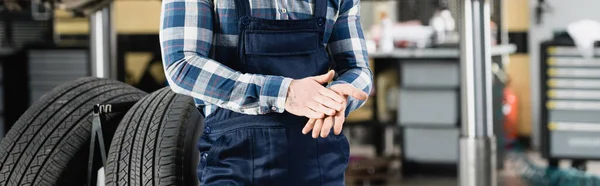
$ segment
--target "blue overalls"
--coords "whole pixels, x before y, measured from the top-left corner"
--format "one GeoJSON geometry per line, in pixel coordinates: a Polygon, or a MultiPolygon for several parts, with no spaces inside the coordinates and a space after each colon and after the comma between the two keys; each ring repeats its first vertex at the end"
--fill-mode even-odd
{"type": "MultiPolygon", "coordinates": [[[[201,156],[197,172],[202,186],[242,185],[279,186],[297,185],[302,186],[330,186],[344,185],[344,175],[349,159],[349,147],[347,139],[343,134],[337,135],[331,134],[326,138],[313,139],[310,135],[304,135],[301,131],[308,119],[287,113],[275,113],[263,115],[247,115],[220,108],[205,118],[205,132],[198,144],[201,156]]],[[[327,0],[316,0],[314,18],[301,20],[270,20],[252,17],[250,13],[249,0],[236,0],[239,23],[239,42],[238,49],[239,59],[237,63],[227,65],[236,70],[246,73],[269,75],[277,75],[297,79],[326,73],[331,67],[329,55],[324,45],[324,36],[327,7],[327,0]]]]}

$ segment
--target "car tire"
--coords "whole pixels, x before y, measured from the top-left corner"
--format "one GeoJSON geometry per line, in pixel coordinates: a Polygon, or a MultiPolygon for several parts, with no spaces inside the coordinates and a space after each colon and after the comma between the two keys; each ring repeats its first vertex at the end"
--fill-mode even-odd
{"type": "Polygon", "coordinates": [[[147,96],[134,105],[125,116],[118,128],[112,141],[105,170],[107,186],[142,186],[153,185],[157,186],[178,185],[193,186],[199,184],[196,172],[199,156],[196,144],[203,129],[203,119],[192,98],[172,92],[169,87],[165,87],[147,96]]]}
{"type": "MultiPolygon", "coordinates": [[[[87,181],[87,165],[92,124],[92,112],[94,104],[121,102],[135,102],[144,97],[146,93],[124,83],[112,80],[89,77],[85,77],[60,85],[44,95],[25,111],[0,143],[0,186],[44,186],[67,185],[76,186],[85,185],[87,181]]],[[[125,113],[108,114],[105,120],[107,124],[106,130],[114,129],[125,113]]],[[[109,138],[112,134],[104,134],[109,138]]]]}

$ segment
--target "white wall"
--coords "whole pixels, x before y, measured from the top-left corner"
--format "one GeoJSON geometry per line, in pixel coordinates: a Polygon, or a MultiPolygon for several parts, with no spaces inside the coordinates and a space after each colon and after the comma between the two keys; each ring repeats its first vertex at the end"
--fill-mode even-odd
{"type": "Polygon", "coordinates": [[[531,62],[532,99],[532,137],[534,147],[540,147],[540,141],[539,133],[540,127],[540,107],[539,98],[540,92],[539,88],[540,84],[539,73],[540,56],[539,51],[539,46],[541,42],[551,39],[554,31],[564,31],[569,23],[583,19],[591,19],[600,21],[600,0],[545,0],[553,8],[552,12],[546,13],[544,15],[541,25],[537,25],[536,20],[535,9],[538,0],[529,0],[531,4],[531,25],[529,33],[529,51],[531,62]]]}
{"type": "Polygon", "coordinates": [[[389,17],[394,21],[397,20],[397,10],[396,12],[397,5],[395,1],[361,1],[360,8],[361,23],[363,27],[363,31],[366,33],[370,30],[372,25],[379,23],[380,16],[379,12],[387,12],[389,17]]]}

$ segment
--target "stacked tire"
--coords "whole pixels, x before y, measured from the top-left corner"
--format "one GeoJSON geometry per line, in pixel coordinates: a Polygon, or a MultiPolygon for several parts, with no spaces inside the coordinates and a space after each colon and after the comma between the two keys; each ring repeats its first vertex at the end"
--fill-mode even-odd
{"type": "MultiPolygon", "coordinates": [[[[92,123],[92,111],[95,104],[118,102],[130,102],[140,100],[146,93],[123,83],[111,80],[95,78],[82,78],[71,82],[69,82],[55,88],[43,96],[26,111],[18,120],[0,143],[0,186],[47,186],[62,185],[76,186],[86,184],[88,154],[92,123]]],[[[116,127],[125,113],[116,113],[106,116],[107,131],[112,127],[116,127]]]]}
{"type": "Polygon", "coordinates": [[[125,116],[116,132],[111,145],[106,167],[106,186],[165,186],[169,185],[184,186],[192,186],[199,185],[195,167],[198,163],[199,154],[195,144],[203,130],[202,118],[191,97],[175,94],[167,87],[151,94],[139,101],[125,116]]]}
{"type": "Polygon", "coordinates": [[[98,154],[94,155],[95,168],[105,166],[106,185],[112,186],[179,185],[191,186],[198,185],[196,170],[199,155],[195,144],[203,130],[202,117],[191,97],[176,94],[167,87],[163,88],[148,95],[144,92],[126,84],[117,81],[88,77],[64,84],[45,94],[23,114],[0,143],[0,186],[82,186],[87,185],[89,149],[92,124],[93,105],[107,103],[138,102],[125,113],[109,113],[102,122],[104,136],[107,140],[105,144],[109,150],[106,165],[102,165],[98,154]]]}

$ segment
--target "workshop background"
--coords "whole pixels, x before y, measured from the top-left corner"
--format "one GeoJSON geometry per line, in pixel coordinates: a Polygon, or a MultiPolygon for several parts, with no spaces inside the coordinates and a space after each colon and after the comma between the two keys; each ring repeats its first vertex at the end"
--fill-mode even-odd
{"type": "MultiPolygon", "coordinates": [[[[600,55],[596,40],[600,39],[600,16],[597,12],[600,0],[489,0],[491,11],[492,54],[494,126],[497,142],[499,179],[502,185],[535,185],[537,179],[551,179],[533,175],[532,170],[543,170],[547,167],[560,167],[567,174],[577,174],[568,171],[587,172],[586,176],[600,175],[600,164],[593,161],[600,159],[600,55]]],[[[375,86],[368,102],[348,117],[344,130],[350,142],[351,161],[347,171],[347,185],[457,185],[458,140],[461,122],[459,28],[459,0],[361,0],[361,18],[366,37],[375,86]]],[[[62,83],[93,74],[90,33],[94,28],[86,8],[75,11],[61,9],[45,1],[2,0],[0,6],[0,139],[26,110],[45,93],[62,83]]],[[[158,37],[161,0],[115,0],[109,3],[112,20],[102,22],[115,30],[109,57],[114,65],[110,70],[114,78],[148,92],[153,92],[167,85],[162,66],[158,37]]]]}

